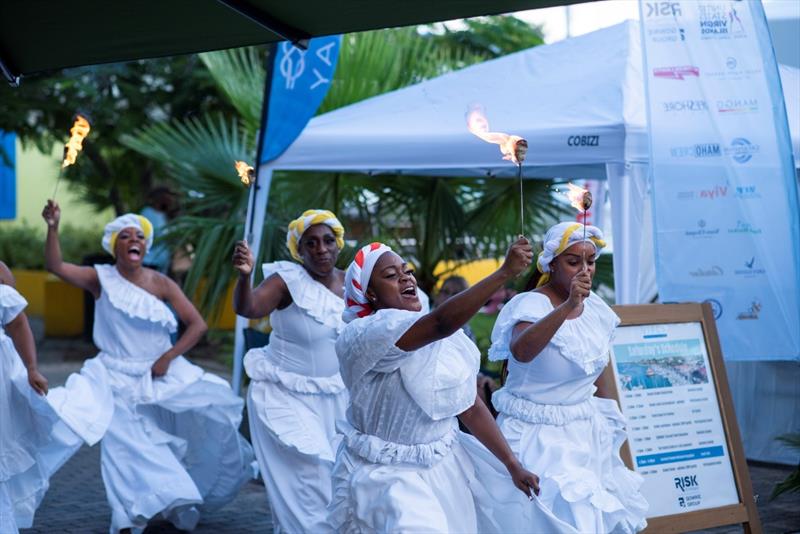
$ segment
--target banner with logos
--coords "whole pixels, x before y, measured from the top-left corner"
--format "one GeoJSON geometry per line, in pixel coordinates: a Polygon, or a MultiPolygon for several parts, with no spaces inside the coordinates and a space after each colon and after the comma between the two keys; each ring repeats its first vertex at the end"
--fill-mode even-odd
{"type": "Polygon", "coordinates": [[[778,71],[762,5],[756,0],[640,1],[649,123],[657,277],[661,302],[707,301],[713,305],[725,358],[737,360],[800,360],[800,213],[790,138],[778,71]]]}
{"type": "Polygon", "coordinates": [[[12,133],[0,131],[0,220],[5,219],[16,219],[16,214],[16,135],[12,133]]]}

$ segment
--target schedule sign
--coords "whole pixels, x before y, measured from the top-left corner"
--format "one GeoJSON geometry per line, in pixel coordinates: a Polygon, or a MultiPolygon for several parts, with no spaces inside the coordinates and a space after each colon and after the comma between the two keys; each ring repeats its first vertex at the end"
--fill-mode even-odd
{"type": "Polygon", "coordinates": [[[738,497],[719,406],[701,324],[695,322],[667,324],[624,326],[618,328],[612,348],[612,361],[621,407],[628,421],[628,433],[634,468],[646,479],[642,490],[650,505],[649,518],[739,503],[738,497]]]}

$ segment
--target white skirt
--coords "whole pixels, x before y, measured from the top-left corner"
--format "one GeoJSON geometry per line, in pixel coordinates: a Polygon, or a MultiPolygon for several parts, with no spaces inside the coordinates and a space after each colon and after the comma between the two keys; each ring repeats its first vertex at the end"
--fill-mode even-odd
{"type": "Polygon", "coordinates": [[[476,486],[472,462],[458,441],[455,431],[437,442],[417,445],[405,445],[387,442],[376,437],[354,432],[348,424],[349,431],[339,449],[333,473],[333,500],[330,507],[329,521],[336,532],[365,534],[397,532],[454,533],[476,533],[478,529],[472,489],[476,486]],[[410,460],[414,458],[423,459],[430,465],[409,462],[391,463],[401,459],[410,460]]]}
{"type": "Polygon", "coordinates": [[[462,440],[475,463],[477,476],[487,490],[478,501],[482,520],[481,531],[509,534],[526,533],[635,533],[645,528],[648,504],[639,491],[643,478],[626,467],[619,456],[619,449],[627,438],[622,415],[614,401],[595,397],[574,406],[542,405],[505,393],[494,396],[493,401],[500,411],[498,424],[514,453],[525,467],[540,477],[540,495],[531,502],[514,487],[505,468],[471,435],[462,440]]]}
{"type": "Polygon", "coordinates": [[[49,479],[82,445],[81,439],[64,424],[48,404],[45,397],[39,395],[31,388],[27,380],[27,373],[10,339],[0,334],[0,533],[16,532],[18,528],[32,528],[34,514],[49,486],[49,479]]]}
{"type": "Polygon", "coordinates": [[[255,349],[245,357],[246,370],[252,381],[248,393],[248,415],[252,440],[266,489],[272,513],[275,532],[303,533],[331,531],[327,521],[327,508],[331,499],[331,477],[337,446],[342,437],[336,432],[335,421],[344,418],[348,400],[347,391],[339,374],[328,377],[310,377],[282,370],[261,356],[255,349]]]}
{"type": "Polygon", "coordinates": [[[150,372],[152,361],[121,359],[102,353],[85,363],[81,371],[69,377],[65,386],[51,391],[49,401],[65,422],[90,445],[101,439],[101,470],[112,515],[110,533],[126,528],[143,529],[150,518],[159,515],[171,521],[177,528],[191,530],[196,526],[201,510],[219,508],[234,498],[243,484],[255,475],[252,448],[238,432],[244,401],[233,394],[228,383],[179,357],[172,361],[166,376],[153,379],[150,372]]]}

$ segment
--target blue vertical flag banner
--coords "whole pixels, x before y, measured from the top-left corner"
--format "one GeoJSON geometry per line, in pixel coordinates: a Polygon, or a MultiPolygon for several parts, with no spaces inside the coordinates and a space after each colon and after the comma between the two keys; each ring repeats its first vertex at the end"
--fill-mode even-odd
{"type": "Polygon", "coordinates": [[[713,306],[725,357],[734,360],[800,360],[800,213],[794,163],[780,79],[763,9],[759,0],[719,0],[650,1],[640,0],[650,141],[657,278],[661,301],[707,301],[713,306]]]}
{"type": "Polygon", "coordinates": [[[16,219],[16,134],[0,131],[0,220],[5,219],[16,219]]]}
{"type": "Polygon", "coordinates": [[[328,91],[334,74],[342,40],[341,35],[312,38],[306,51],[285,41],[277,44],[272,70],[270,91],[268,95],[262,125],[263,141],[258,159],[260,165],[279,157],[300,134],[308,122],[315,114],[328,91]]]}

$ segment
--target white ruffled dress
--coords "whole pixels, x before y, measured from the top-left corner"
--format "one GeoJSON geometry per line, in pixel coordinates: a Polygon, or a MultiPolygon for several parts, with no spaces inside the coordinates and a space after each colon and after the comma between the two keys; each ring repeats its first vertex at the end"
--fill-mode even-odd
{"type": "Polygon", "coordinates": [[[164,377],[152,378],[151,365],[171,347],[170,334],[177,329],[176,319],[164,302],[122,277],[115,266],[95,265],[102,291],[95,304],[94,343],[101,350],[97,356],[86,361],[80,372],[70,376],[64,387],[52,389],[47,399],[64,421],[89,445],[101,441],[101,471],[112,513],[110,533],[126,528],[143,529],[149,519],[159,514],[181,529],[193,530],[202,510],[218,508],[233,499],[242,485],[255,475],[252,448],[238,432],[244,402],[234,394],[226,381],[192,364],[181,356],[174,359],[164,377]]]}
{"type": "Polygon", "coordinates": [[[340,435],[336,433],[335,420],[344,418],[348,397],[340,373],[334,345],[343,324],[341,317],[344,306],[343,300],[310,276],[303,266],[292,262],[282,261],[263,265],[264,278],[276,273],[283,279],[292,297],[292,303],[284,309],[274,311],[269,315],[272,329],[268,346],[249,350],[244,359],[245,369],[251,380],[248,395],[248,414],[252,438],[271,508],[276,532],[303,533],[329,531],[326,518],[328,505],[331,499],[331,473],[340,435]]]}
{"type": "Polygon", "coordinates": [[[336,344],[343,377],[352,397],[345,422],[341,422],[344,440],[338,451],[333,474],[333,500],[330,507],[330,521],[336,532],[353,533],[401,532],[469,533],[478,530],[472,491],[475,486],[472,464],[460,444],[456,416],[472,406],[476,397],[476,380],[480,357],[478,349],[461,330],[449,337],[412,352],[401,351],[395,344],[422,314],[389,308],[347,324],[336,344]]]}
{"type": "Polygon", "coordinates": [[[12,287],[0,284],[0,534],[15,533],[18,528],[32,528],[34,514],[49,486],[49,479],[82,445],[81,439],[63,423],[49,405],[45,397],[39,395],[28,383],[26,370],[12,340],[5,334],[3,327],[15,319],[27,305],[25,299],[12,287]]]}
{"type": "Polygon", "coordinates": [[[542,293],[528,292],[515,296],[501,311],[493,330],[489,357],[493,360],[508,360],[508,376],[505,386],[493,395],[492,401],[499,414],[497,422],[513,451],[525,467],[540,477],[540,495],[531,503],[509,483],[505,469],[473,439],[465,442],[476,463],[476,469],[491,498],[479,504],[489,521],[482,529],[487,532],[518,533],[634,533],[645,528],[648,504],[639,491],[643,478],[625,466],[619,455],[619,449],[627,438],[623,416],[614,401],[596,397],[594,383],[608,363],[609,344],[620,318],[595,294],[590,294],[579,317],[566,320],[542,352],[529,363],[519,363],[509,351],[513,328],[519,322],[536,322],[554,310],[549,298],[542,293]]]}

